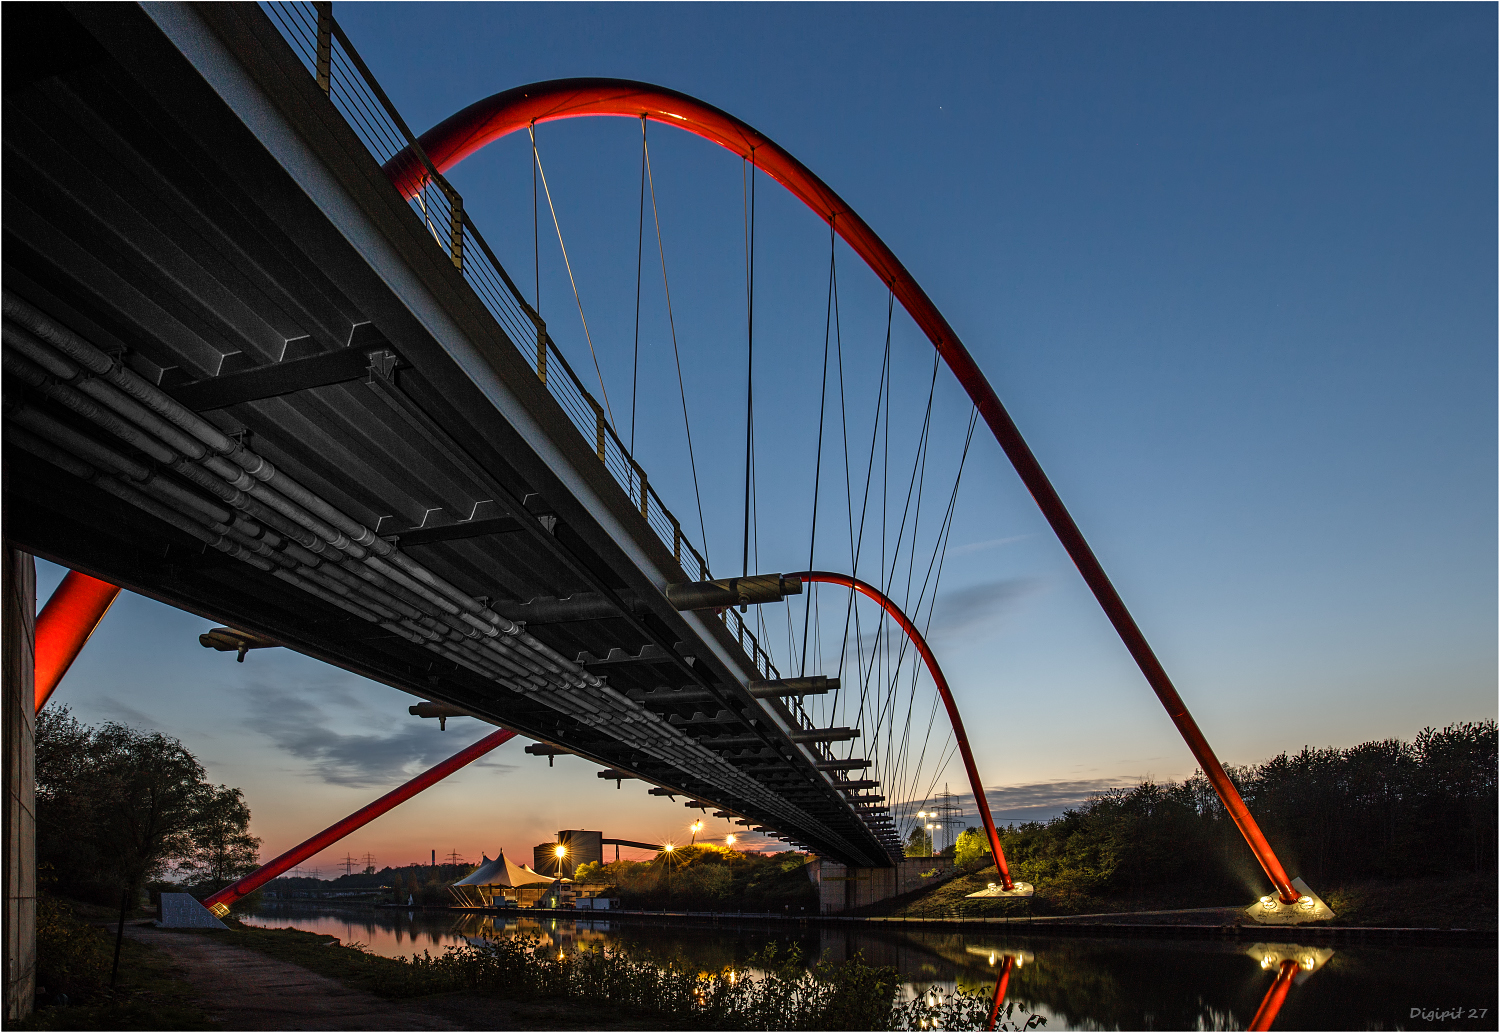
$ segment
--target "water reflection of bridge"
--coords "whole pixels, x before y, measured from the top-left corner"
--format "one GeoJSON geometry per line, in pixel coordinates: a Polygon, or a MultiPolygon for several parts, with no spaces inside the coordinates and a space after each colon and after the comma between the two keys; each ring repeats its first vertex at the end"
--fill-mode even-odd
{"type": "MultiPolygon", "coordinates": [[[[444,946],[485,934],[501,937],[534,936],[546,948],[566,950],[606,943],[661,963],[675,958],[705,972],[740,965],[769,942],[798,946],[808,964],[823,956],[835,964],[859,954],[867,964],[895,967],[909,993],[935,984],[987,992],[1005,954],[1024,958],[1010,976],[1007,999],[1050,1018],[1049,1028],[1243,1028],[1260,1005],[1277,964],[1295,945],[1263,945],[1259,958],[1248,941],[1030,936],[1000,929],[885,927],[731,919],[684,924],[680,918],[628,919],[517,913],[490,915],[288,906],[268,908],[253,922],[294,926],[366,943],[381,954],[441,953],[444,946]]],[[[1482,1008],[1496,999],[1495,953],[1491,947],[1423,945],[1423,964],[1413,966],[1408,947],[1341,945],[1330,958],[1326,949],[1305,948],[1320,956],[1314,972],[1296,977],[1279,1021],[1287,1028],[1346,1028],[1403,1024],[1411,1000],[1473,998],[1482,1008]]]]}

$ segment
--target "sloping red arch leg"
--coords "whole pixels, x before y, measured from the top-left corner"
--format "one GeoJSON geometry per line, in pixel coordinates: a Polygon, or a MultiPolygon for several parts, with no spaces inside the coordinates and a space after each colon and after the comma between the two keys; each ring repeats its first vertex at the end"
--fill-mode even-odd
{"type": "Polygon", "coordinates": [[[35,708],[38,713],[42,709],[120,592],[119,587],[76,571],[69,571],[36,618],[34,673],[35,708]]]}
{"type": "Polygon", "coordinates": [[[229,905],[308,858],[324,849],[514,737],[517,733],[502,728],[480,740],[262,866],[255,871],[206,898],[203,903],[218,915],[227,914],[229,905]]]}
{"type": "MultiPolygon", "coordinates": [[[[536,83],[501,92],[470,105],[421,135],[419,143],[439,172],[510,132],[543,122],[576,117],[611,116],[647,119],[687,130],[753,162],[811,208],[838,233],[888,287],[940,353],[974,403],[1146,678],[1281,898],[1290,904],[1299,894],[1109,578],[987,379],[941,312],[880,237],[831,188],[793,156],[743,121],[713,106],[679,92],[642,82],[601,78],[575,78],[536,83]]],[[[409,149],[397,154],[384,166],[390,179],[407,197],[416,194],[427,177],[424,165],[409,149]]]]}
{"type": "Polygon", "coordinates": [[[1014,885],[962,720],[948,682],[924,637],[902,610],[880,590],[855,577],[826,571],[808,571],[784,575],[788,579],[835,584],[847,587],[875,601],[894,619],[911,641],[926,665],[946,708],[966,771],[989,841],[996,866],[1004,889],[1013,890],[1014,885]]]}

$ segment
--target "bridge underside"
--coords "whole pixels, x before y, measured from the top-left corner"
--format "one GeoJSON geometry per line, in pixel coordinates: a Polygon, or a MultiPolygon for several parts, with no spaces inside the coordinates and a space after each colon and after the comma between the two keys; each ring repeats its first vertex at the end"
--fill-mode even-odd
{"type": "Polygon", "coordinates": [[[689,579],[447,257],[262,14],[251,5],[189,8],[47,4],[8,12],[7,28],[36,40],[26,61],[7,61],[4,133],[4,288],[108,354],[447,581],[609,684],[578,705],[545,693],[522,693],[226,554],[13,442],[16,414],[38,414],[152,467],[152,461],[24,378],[6,375],[5,536],[20,548],[425,698],[438,700],[726,811],[839,862],[863,867],[891,864],[894,845],[815,764],[831,756],[790,736],[805,726],[780,700],[751,697],[746,683],[764,675],[717,619],[674,611],[661,590],[689,579]],[[571,611],[536,600],[588,598],[571,611]]]}

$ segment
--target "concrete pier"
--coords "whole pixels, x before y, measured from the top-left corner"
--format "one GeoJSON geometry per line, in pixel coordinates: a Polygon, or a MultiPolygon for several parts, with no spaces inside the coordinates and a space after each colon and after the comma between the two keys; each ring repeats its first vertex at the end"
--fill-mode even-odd
{"type": "Polygon", "coordinates": [[[809,862],[810,876],[818,887],[820,913],[828,914],[846,911],[931,885],[950,875],[954,867],[953,859],[941,857],[914,857],[901,860],[892,868],[851,868],[822,858],[809,862]]]}
{"type": "Polygon", "coordinates": [[[5,921],[3,955],[6,985],[5,1015],[8,1021],[20,1020],[32,1012],[36,986],[36,909],[34,687],[35,565],[32,555],[5,544],[3,568],[3,614],[0,618],[0,646],[3,650],[4,821],[5,921]]]}

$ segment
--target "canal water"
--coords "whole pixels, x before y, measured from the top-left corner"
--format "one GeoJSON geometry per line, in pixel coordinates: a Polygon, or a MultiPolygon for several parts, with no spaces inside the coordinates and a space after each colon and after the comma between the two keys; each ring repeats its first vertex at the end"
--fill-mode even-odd
{"type": "Polygon", "coordinates": [[[1297,945],[1284,933],[1266,930],[1265,943],[1026,936],[1007,932],[940,929],[879,929],[724,920],[718,926],[596,917],[486,915],[269,902],[245,923],[275,928],[288,926],[332,936],[389,957],[433,953],[476,936],[532,936],[561,951],[604,942],[659,961],[679,960],[709,971],[739,965],[769,942],[801,945],[804,958],[840,961],[859,952],[868,963],[896,967],[911,994],[932,986],[988,989],[1007,953],[1013,958],[1007,1001],[1047,1019],[1044,1030],[1229,1030],[1245,1028],[1261,1002],[1283,958],[1314,967],[1294,981],[1274,1027],[1279,1030],[1497,1029],[1497,953],[1494,947],[1427,945],[1402,947],[1297,945]]]}

